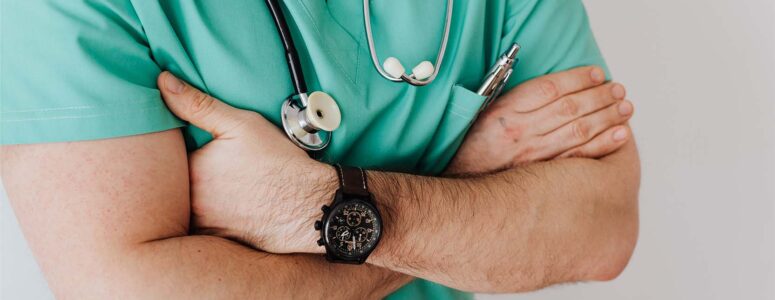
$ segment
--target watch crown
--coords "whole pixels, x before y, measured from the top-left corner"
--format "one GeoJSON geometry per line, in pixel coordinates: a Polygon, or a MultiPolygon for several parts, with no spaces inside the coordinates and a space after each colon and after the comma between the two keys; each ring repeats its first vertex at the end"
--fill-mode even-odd
{"type": "Polygon", "coordinates": [[[326,205],[323,205],[321,208],[321,209],[324,213],[328,213],[330,209],[330,207],[326,205]]]}
{"type": "Polygon", "coordinates": [[[326,243],[325,242],[321,237],[321,239],[317,241],[318,246],[322,246],[326,243]]]}
{"type": "Polygon", "coordinates": [[[314,226],[315,230],[321,230],[322,226],[322,222],[320,221],[315,221],[314,226]]]}

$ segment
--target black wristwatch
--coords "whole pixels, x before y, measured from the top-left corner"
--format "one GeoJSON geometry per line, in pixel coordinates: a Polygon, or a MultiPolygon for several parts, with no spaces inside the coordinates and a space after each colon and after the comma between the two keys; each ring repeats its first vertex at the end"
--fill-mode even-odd
{"type": "Polygon", "coordinates": [[[365,172],[361,169],[357,168],[335,165],[339,179],[340,187],[336,192],[331,206],[322,206],[323,216],[321,220],[315,222],[315,229],[320,231],[321,237],[317,244],[325,247],[328,261],[337,263],[360,264],[364,263],[370,254],[377,246],[380,240],[383,228],[382,220],[379,212],[368,189],[365,172]]]}

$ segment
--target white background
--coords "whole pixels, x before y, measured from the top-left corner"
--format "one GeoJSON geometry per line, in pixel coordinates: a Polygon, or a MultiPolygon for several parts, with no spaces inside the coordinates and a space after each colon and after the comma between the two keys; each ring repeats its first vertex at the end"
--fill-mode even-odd
{"type": "MultiPolygon", "coordinates": [[[[642,155],[643,177],[641,200],[641,234],[638,246],[628,269],[614,282],[567,285],[523,295],[479,295],[479,299],[775,299],[775,125],[775,0],[657,0],[623,1],[587,0],[587,5],[598,40],[616,79],[626,84],[630,96],[636,104],[636,116],[633,123],[642,155]]],[[[4,197],[0,206],[0,299],[49,299],[50,295],[25,243],[4,197]]]]}
{"type": "Polygon", "coordinates": [[[550,288],[540,292],[516,296],[483,296],[479,299],[775,299],[775,84],[775,0],[652,0],[630,1],[585,0],[596,36],[616,80],[623,82],[636,105],[636,113],[633,124],[642,157],[641,230],[639,242],[630,265],[618,279],[610,283],[577,284],[550,288]]]}

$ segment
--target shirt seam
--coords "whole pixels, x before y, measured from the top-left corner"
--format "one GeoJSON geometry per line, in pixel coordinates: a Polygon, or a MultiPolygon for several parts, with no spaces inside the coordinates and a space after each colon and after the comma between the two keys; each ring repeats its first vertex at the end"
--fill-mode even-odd
{"type": "Polygon", "coordinates": [[[155,98],[144,101],[142,101],[123,103],[119,103],[96,105],[80,105],[59,107],[49,108],[29,109],[13,110],[8,110],[0,111],[0,115],[14,114],[21,113],[28,113],[43,112],[54,111],[77,110],[95,109],[102,108],[121,107],[142,105],[144,106],[148,104],[152,105],[147,107],[153,107],[160,106],[159,103],[161,102],[159,98],[155,98]]]}
{"type": "Polygon", "coordinates": [[[164,108],[165,110],[167,107],[163,105],[156,105],[131,110],[130,111],[110,112],[94,114],[86,115],[55,116],[45,117],[31,118],[17,119],[11,120],[3,119],[0,123],[14,123],[35,121],[52,120],[75,119],[85,119],[126,114],[129,113],[140,113],[152,110],[160,109],[164,108]]]}

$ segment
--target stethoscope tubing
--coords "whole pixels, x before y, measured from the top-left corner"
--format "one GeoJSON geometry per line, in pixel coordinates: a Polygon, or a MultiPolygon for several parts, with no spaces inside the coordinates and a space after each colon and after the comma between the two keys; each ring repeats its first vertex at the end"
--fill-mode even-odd
{"type": "Polygon", "coordinates": [[[363,4],[364,22],[370,54],[374,66],[380,75],[386,79],[395,82],[399,82],[403,81],[415,86],[424,86],[434,81],[438,74],[443,61],[444,55],[447,47],[449,35],[451,28],[451,24],[453,8],[453,0],[447,0],[446,18],[444,32],[437,55],[434,71],[431,76],[423,80],[418,80],[403,74],[400,78],[394,77],[386,72],[382,67],[378,57],[374,40],[371,22],[370,9],[370,0],[364,0],[363,4]]]}
{"type": "MultiPolygon", "coordinates": [[[[307,95],[307,87],[298,53],[293,40],[292,35],[281,7],[279,0],[265,0],[281,40],[285,53],[288,68],[295,94],[286,98],[281,109],[281,118],[284,131],[291,141],[303,149],[313,152],[323,150],[331,141],[332,131],[339,127],[341,120],[341,113],[335,100],[329,95],[324,92],[317,92],[307,95]],[[311,114],[310,106],[316,107],[317,115],[311,114]],[[321,114],[321,110],[327,111],[326,118],[321,114]]],[[[364,0],[364,18],[371,57],[376,68],[381,75],[391,81],[403,81],[416,86],[427,85],[437,77],[446,50],[451,23],[452,11],[452,0],[448,0],[445,26],[443,38],[438,52],[434,69],[431,75],[423,80],[419,80],[412,75],[402,74],[401,78],[394,78],[385,72],[380,65],[374,43],[372,31],[368,0],[364,0]]]]}
{"type": "Polygon", "coordinates": [[[284,49],[289,71],[291,79],[296,95],[306,94],[308,90],[306,84],[298,54],[285,18],[278,0],[265,0],[275,23],[278,32],[281,38],[282,44],[284,49]]]}

